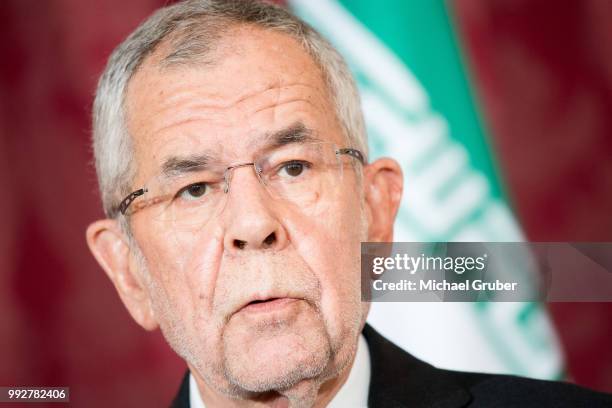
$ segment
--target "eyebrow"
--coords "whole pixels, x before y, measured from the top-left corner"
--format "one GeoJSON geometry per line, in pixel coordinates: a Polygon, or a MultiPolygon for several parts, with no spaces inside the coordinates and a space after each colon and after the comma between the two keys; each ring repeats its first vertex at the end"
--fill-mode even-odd
{"type": "MultiPolygon", "coordinates": [[[[262,150],[270,150],[291,144],[321,141],[313,135],[313,131],[301,122],[295,122],[295,123],[283,129],[274,132],[266,133],[263,137],[263,144],[261,140],[256,141],[255,144],[262,146],[262,150]]],[[[186,173],[202,171],[206,169],[210,164],[219,162],[210,154],[205,153],[183,156],[172,156],[166,159],[161,166],[162,170],[162,174],[166,177],[176,177],[186,173]]]]}
{"type": "Polygon", "coordinates": [[[314,136],[312,129],[308,128],[301,122],[296,122],[288,127],[265,135],[263,144],[266,149],[276,148],[295,143],[304,143],[316,141],[320,140],[314,136]]]}
{"type": "Polygon", "coordinates": [[[162,174],[167,177],[178,176],[185,173],[201,171],[207,167],[213,160],[211,155],[207,154],[194,154],[196,155],[182,156],[174,156],[166,159],[162,165],[162,174]]]}

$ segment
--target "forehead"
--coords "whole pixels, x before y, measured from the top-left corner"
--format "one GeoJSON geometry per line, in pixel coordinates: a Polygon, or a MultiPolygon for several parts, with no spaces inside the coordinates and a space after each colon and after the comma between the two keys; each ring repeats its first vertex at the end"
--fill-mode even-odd
{"type": "Polygon", "coordinates": [[[206,63],[196,61],[192,64],[161,68],[159,64],[165,45],[146,59],[128,86],[126,101],[127,125],[133,141],[139,173],[151,173],[168,155],[197,152],[205,149],[242,154],[265,134],[299,122],[312,130],[317,137],[339,143],[341,139],[335,111],[321,71],[311,57],[294,39],[287,35],[257,28],[243,26],[231,30],[218,41],[206,63]]]}

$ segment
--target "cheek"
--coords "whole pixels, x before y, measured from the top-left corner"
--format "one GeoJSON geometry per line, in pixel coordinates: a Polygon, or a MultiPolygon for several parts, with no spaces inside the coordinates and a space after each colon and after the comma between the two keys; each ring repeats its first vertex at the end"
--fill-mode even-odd
{"type": "Polygon", "coordinates": [[[143,230],[134,231],[145,259],[151,278],[156,281],[154,299],[159,306],[171,310],[167,313],[163,313],[165,319],[181,320],[185,331],[203,331],[202,322],[209,322],[212,311],[212,295],[218,269],[219,255],[221,248],[219,241],[215,234],[186,234],[187,236],[156,230],[150,228],[145,235],[143,230]]]}
{"type": "MultiPolygon", "coordinates": [[[[149,246],[147,252],[143,251],[148,260],[149,272],[154,282],[149,289],[156,318],[167,341],[176,352],[203,372],[207,371],[205,364],[215,367],[220,364],[221,352],[221,327],[212,311],[214,287],[210,281],[214,279],[215,273],[210,273],[211,270],[216,271],[216,265],[204,265],[208,256],[193,257],[181,264],[175,261],[179,254],[172,248],[156,243],[149,246]],[[212,356],[202,361],[202,356],[212,356]]],[[[183,254],[183,260],[188,258],[183,254]]]]}
{"type": "Polygon", "coordinates": [[[354,200],[338,200],[325,212],[325,216],[317,217],[301,217],[299,221],[286,224],[292,243],[316,275],[321,287],[320,307],[329,329],[338,336],[362,317],[361,301],[360,242],[362,231],[360,219],[361,213],[359,203],[354,200]]]}
{"type": "Polygon", "coordinates": [[[214,235],[202,231],[207,225],[198,226],[198,230],[178,231],[162,222],[157,222],[153,220],[144,219],[134,224],[133,231],[135,238],[146,257],[149,267],[157,269],[162,279],[168,279],[171,275],[174,279],[189,278],[189,271],[194,269],[194,265],[201,261],[202,250],[214,235]]]}

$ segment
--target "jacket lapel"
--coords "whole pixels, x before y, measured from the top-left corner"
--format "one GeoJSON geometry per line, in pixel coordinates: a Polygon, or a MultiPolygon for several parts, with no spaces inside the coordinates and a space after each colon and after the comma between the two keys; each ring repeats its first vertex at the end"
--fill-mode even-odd
{"type": "Polygon", "coordinates": [[[187,370],[181,382],[180,388],[171,405],[171,408],[190,408],[189,382],[189,378],[190,372],[187,370]]]}
{"type": "Polygon", "coordinates": [[[471,395],[464,387],[452,380],[444,370],[440,370],[412,356],[382,336],[366,323],[363,333],[368,345],[371,361],[371,377],[368,404],[370,408],[382,407],[386,408],[405,407],[415,408],[420,407],[453,408],[464,407],[471,399],[471,395]]]}

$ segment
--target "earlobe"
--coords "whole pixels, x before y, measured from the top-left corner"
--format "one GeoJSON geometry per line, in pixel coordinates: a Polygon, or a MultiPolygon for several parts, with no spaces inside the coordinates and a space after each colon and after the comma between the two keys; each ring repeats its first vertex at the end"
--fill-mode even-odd
{"type": "Polygon", "coordinates": [[[148,292],[143,284],[140,273],[130,259],[130,248],[126,238],[117,221],[110,219],[103,219],[90,224],[86,232],[86,239],[90,250],[115,287],[122,301],[134,319],[145,329],[153,331],[157,326],[150,304],[148,292]]]}
{"type": "Polygon", "coordinates": [[[399,165],[395,160],[388,158],[381,158],[368,165],[365,170],[364,184],[369,225],[368,232],[368,240],[372,242],[389,242],[393,240],[393,226],[400,203],[403,189],[403,177],[401,169],[399,165]]]}

